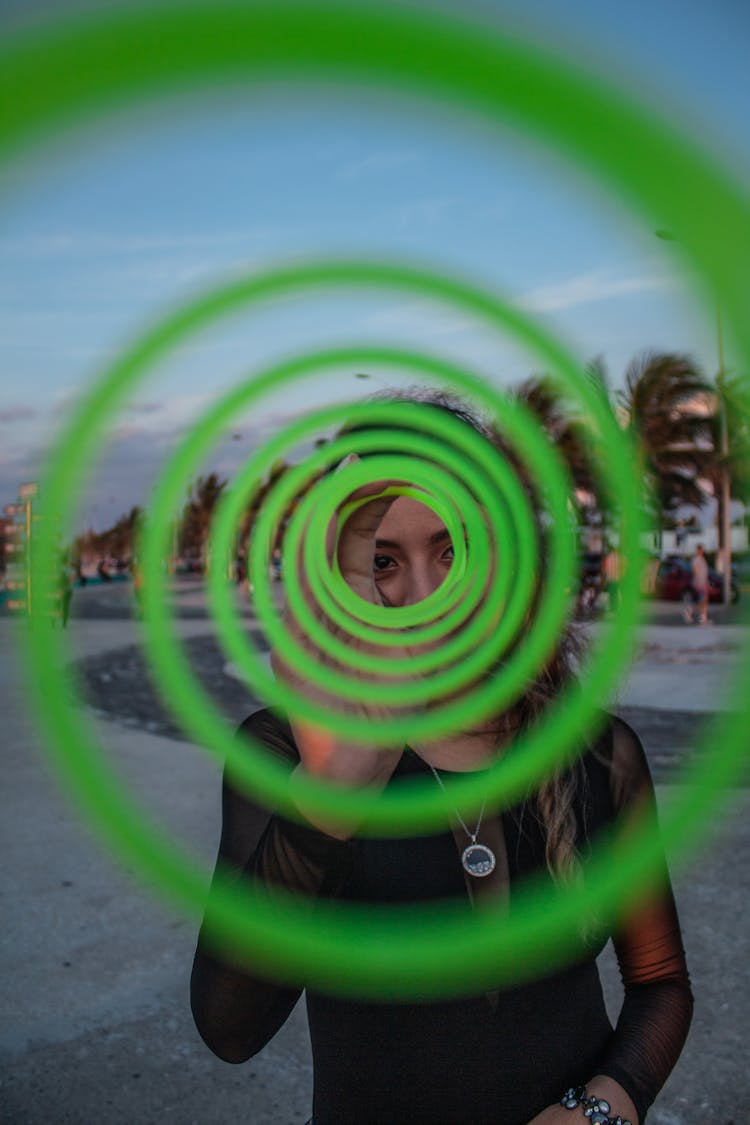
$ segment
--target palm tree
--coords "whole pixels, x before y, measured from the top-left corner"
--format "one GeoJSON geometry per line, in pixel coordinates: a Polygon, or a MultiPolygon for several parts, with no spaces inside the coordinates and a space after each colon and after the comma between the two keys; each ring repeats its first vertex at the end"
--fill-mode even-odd
{"type": "MultiPolygon", "coordinates": [[[[594,434],[583,417],[579,408],[563,396],[555,381],[545,375],[537,375],[529,378],[514,388],[513,393],[531,412],[559,451],[570,472],[577,495],[575,502],[579,509],[590,506],[582,502],[582,496],[591,497],[597,509],[601,507],[602,489],[596,467],[596,444],[594,434]]],[[[587,376],[604,395],[608,396],[605,373],[599,361],[593,361],[586,370],[587,376]]]]}
{"type": "Polygon", "coordinates": [[[216,473],[212,472],[207,476],[201,476],[190,489],[188,500],[183,512],[179,538],[181,553],[192,554],[200,558],[205,570],[206,562],[206,548],[211,518],[214,510],[228,482],[220,479],[216,473]]]}
{"type": "Polygon", "coordinates": [[[107,553],[118,559],[127,559],[133,556],[135,543],[143,517],[143,510],[138,506],[134,506],[128,513],[121,516],[112,527],[103,533],[107,543],[107,553]]]}
{"type": "MultiPolygon", "coordinates": [[[[251,502],[244,516],[240,530],[238,548],[241,554],[245,552],[248,539],[260,511],[269,493],[283,475],[292,467],[284,459],[277,459],[270,468],[267,476],[257,487],[253,494],[251,502]]],[[[280,533],[280,529],[276,529],[277,539],[280,533]]]]}
{"type": "Polygon", "coordinates": [[[700,482],[708,478],[715,461],[715,444],[710,395],[711,387],[696,364],[685,354],[645,352],[633,359],[627,370],[624,390],[617,394],[626,427],[632,431],[640,446],[653,511],[660,533],[664,517],[683,503],[703,507],[707,494],[700,482]]]}

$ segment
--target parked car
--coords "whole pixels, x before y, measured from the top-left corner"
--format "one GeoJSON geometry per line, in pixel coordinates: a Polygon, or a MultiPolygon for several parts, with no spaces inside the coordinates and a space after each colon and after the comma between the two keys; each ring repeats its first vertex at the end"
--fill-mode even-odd
{"type": "MultiPolygon", "coordinates": [[[[677,556],[670,556],[660,562],[656,574],[654,596],[659,599],[676,601],[693,602],[694,596],[691,565],[690,560],[677,556]]],[[[714,603],[723,603],[723,576],[713,568],[709,566],[709,602],[714,603]]],[[[736,602],[739,597],[739,587],[736,575],[733,567],[731,581],[731,602],[736,602]]]]}

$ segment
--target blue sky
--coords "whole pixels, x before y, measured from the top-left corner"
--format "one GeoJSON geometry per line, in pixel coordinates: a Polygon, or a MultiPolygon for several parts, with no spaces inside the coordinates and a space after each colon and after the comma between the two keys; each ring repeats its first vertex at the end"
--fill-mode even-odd
{"type": "MultiPolygon", "coordinates": [[[[341,87],[290,89],[276,85],[250,99],[238,91],[195,93],[111,115],[103,126],[69,133],[0,172],[5,204],[0,220],[0,360],[4,387],[0,413],[0,501],[12,501],[20,481],[35,477],[66,413],[108,362],[155,317],[229,276],[315,255],[394,256],[474,278],[520,304],[566,338],[582,360],[601,354],[616,386],[631,356],[648,347],[692,351],[710,372],[717,366],[713,309],[698,304],[671,246],[656,239],[651,228],[555,155],[511,133],[497,135],[454,112],[426,112],[424,106],[341,87]]],[[[359,340],[426,347],[473,367],[502,387],[539,369],[534,357],[450,311],[393,294],[339,295],[279,302],[252,319],[242,316],[198,337],[159,368],[114,421],[106,456],[92,474],[78,518],[101,527],[133,503],[142,503],[165,454],[216,396],[269,361],[313,346],[359,340]]],[[[745,75],[750,23],[741,3],[609,5],[528,0],[522,8],[479,3],[470,10],[477,20],[501,21],[647,98],[750,183],[750,89],[745,75]]],[[[204,467],[225,472],[285,419],[330,399],[357,395],[399,375],[376,371],[370,385],[341,373],[278,395],[226,434],[204,467]]],[[[44,10],[27,4],[19,18],[46,18],[44,10]]]]}

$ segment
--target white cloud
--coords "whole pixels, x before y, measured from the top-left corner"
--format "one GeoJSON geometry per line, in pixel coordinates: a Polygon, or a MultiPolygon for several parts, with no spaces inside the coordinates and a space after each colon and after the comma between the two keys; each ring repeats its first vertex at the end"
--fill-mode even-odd
{"type": "Polygon", "coordinates": [[[671,278],[663,276],[648,276],[614,277],[610,270],[599,269],[581,274],[553,283],[535,288],[516,300],[516,306],[535,312],[546,312],[557,311],[605,300],[668,288],[672,283],[671,278]]]}
{"type": "Polygon", "coordinates": [[[128,404],[125,408],[126,413],[140,415],[153,414],[164,410],[166,406],[165,402],[142,401],[144,402],[136,402],[128,404]]]}
{"type": "Polygon", "coordinates": [[[37,413],[36,409],[29,406],[20,405],[5,408],[0,411],[0,424],[8,424],[26,421],[35,417],[37,413]]]}
{"type": "Polygon", "coordinates": [[[76,256],[157,253],[233,246],[265,238],[276,233],[268,227],[254,229],[213,231],[202,233],[147,234],[81,231],[55,231],[11,237],[0,239],[0,252],[4,257],[43,258],[76,256]]]}
{"type": "Polygon", "coordinates": [[[414,166],[420,157],[416,150],[380,150],[373,152],[362,158],[344,165],[337,170],[336,177],[341,180],[354,180],[369,176],[378,176],[414,166]]]}
{"type": "Polygon", "coordinates": [[[405,226],[427,223],[433,223],[444,218],[447,212],[464,201],[459,197],[439,196],[425,197],[404,203],[396,210],[396,221],[405,226]]]}
{"type": "Polygon", "coordinates": [[[428,334],[429,338],[458,334],[476,327],[476,321],[470,317],[447,313],[439,306],[423,301],[416,300],[401,302],[395,305],[374,311],[363,318],[362,327],[367,330],[399,330],[428,334]]]}

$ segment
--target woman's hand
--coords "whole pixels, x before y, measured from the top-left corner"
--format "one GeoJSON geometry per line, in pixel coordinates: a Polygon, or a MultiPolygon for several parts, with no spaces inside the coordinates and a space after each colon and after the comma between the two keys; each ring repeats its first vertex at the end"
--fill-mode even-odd
{"type": "MultiPolygon", "coordinates": [[[[633,1101],[621,1085],[607,1076],[600,1075],[593,1078],[586,1085],[586,1089],[593,1095],[608,1102],[611,1108],[609,1116],[615,1118],[619,1115],[624,1121],[630,1121],[632,1125],[639,1125],[639,1121],[633,1101]]],[[[559,1104],[555,1104],[546,1108],[529,1121],[527,1125],[580,1125],[587,1120],[580,1109],[572,1111],[559,1104]]]]}
{"type": "MultiPolygon", "coordinates": [[[[317,664],[346,672],[352,679],[361,678],[368,700],[344,701],[309,682],[305,675],[288,666],[279,653],[272,653],[273,673],[288,686],[317,703],[372,724],[373,742],[371,746],[355,744],[300,717],[288,716],[301,757],[300,771],[334,784],[381,789],[385,787],[403,751],[403,745],[385,746],[377,740],[378,723],[399,713],[388,704],[388,685],[394,678],[382,678],[382,694],[376,703],[371,700],[372,688],[379,680],[372,674],[342,667],[334,658],[322,652],[304,632],[287,607],[284,614],[285,629],[317,664]]],[[[395,481],[371,483],[352,493],[346,502],[373,496],[372,500],[357,508],[348,519],[339,538],[337,554],[340,572],[351,589],[367,603],[384,605],[372,573],[376,531],[396,496],[382,496],[383,491],[395,481]]],[[[384,662],[410,655],[407,645],[375,646],[352,636],[333,623],[316,603],[303,572],[300,576],[300,586],[313,613],[331,635],[343,639],[351,651],[379,656],[384,662]]],[[[331,835],[347,839],[356,829],[356,823],[322,823],[317,814],[309,812],[298,802],[301,812],[319,828],[331,835]]],[[[338,512],[328,525],[326,540],[327,561],[333,562],[338,512]]]]}

